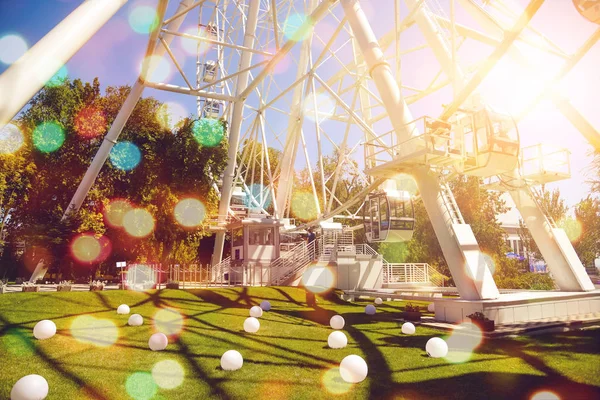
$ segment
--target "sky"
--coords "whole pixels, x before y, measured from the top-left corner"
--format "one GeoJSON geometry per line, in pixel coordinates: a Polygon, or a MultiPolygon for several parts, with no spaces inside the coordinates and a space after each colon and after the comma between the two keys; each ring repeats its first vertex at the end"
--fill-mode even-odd
{"type": "MultiPolygon", "coordinates": [[[[109,85],[132,85],[137,78],[147,44],[148,34],[136,32],[135,14],[140,7],[157,5],[157,0],[130,0],[66,65],[69,77],[89,81],[98,76],[103,88],[109,85]]],[[[571,154],[571,168],[573,176],[570,180],[548,185],[549,189],[558,186],[568,205],[572,206],[587,195],[589,172],[586,176],[589,165],[591,147],[583,138],[549,101],[544,101],[518,125],[523,146],[542,142],[569,147],[571,154]]],[[[31,47],[80,4],[81,0],[0,0],[0,42],[6,35],[19,35],[31,47]]],[[[570,0],[547,0],[532,21],[531,26],[543,33],[568,53],[572,53],[599,27],[586,21],[577,13],[570,0]]],[[[596,128],[600,129],[600,113],[597,96],[600,91],[600,44],[597,43],[560,86],[560,90],[572,103],[596,128]]],[[[493,78],[482,85],[482,91],[490,95],[494,102],[508,109],[523,102],[536,89],[529,86],[534,79],[526,76],[518,80],[510,65],[502,64],[493,71],[493,78]],[[513,85],[510,91],[503,90],[509,84],[513,85]]],[[[378,37],[391,27],[390,0],[366,0],[361,2],[378,37]]],[[[425,52],[421,58],[403,60],[403,79],[418,81],[424,70],[429,68],[428,56],[425,52]]],[[[185,115],[195,111],[195,98],[146,88],[144,95],[151,95],[163,101],[176,101],[183,106],[185,115]]],[[[415,117],[425,114],[437,116],[441,111],[443,100],[433,97],[410,106],[415,117]]],[[[554,59],[536,55],[531,48],[524,48],[536,62],[536,75],[552,75],[561,65],[554,59]]],[[[480,57],[482,52],[490,52],[493,48],[481,49],[473,47],[458,54],[464,60],[480,57]]],[[[417,46],[423,41],[409,30],[402,43],[405,48],[417,46]]],[[[457,5],[457,21],[474,27],[472,21],[457,5]]],[[[186,52],[185,46],[176,40],[173,50],[179,56],[186,52]]],[[[325,22],[317,26],[317,30],[330,32],[333,28],[325,22]]],[[[194,68],[194,57],[187,57],[185,69],[194,68]]],[[[171,16],[178,2],[171,0],[167,13],[171,16]]],[[[184,30],[196,24],[188,18],[183,26],[184,30]]],[[[448,1],[440,1],[445,12],[449,14],[448,1]]],[[[8,66],[0,61],[0,74],[8,66]]],[[[522,7],[527,1],[515,1],[516,6],[522,7]]],[[[290,80],[295,75],[291,72],[286,72],[290,80]]],[[[401,14],[406,15],[406,9],[401,7],[401,14]]],[[[284,125],[287,120],[283,119],[279,122],[284,125]]],[[[447,89],[442,95],[450,93],[447,89]]]]}

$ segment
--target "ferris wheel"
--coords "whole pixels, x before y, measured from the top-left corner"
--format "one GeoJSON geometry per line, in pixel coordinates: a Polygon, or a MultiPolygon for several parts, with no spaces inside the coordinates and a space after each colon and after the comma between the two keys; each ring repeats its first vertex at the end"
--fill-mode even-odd
{"type": "MultiPolygon", "coordinates": [[[[477,243],[469,226],[465,223],[447,183],[456,175],[470,175],[493,180],[492,188],[510,192],[546,259],[560,259],[558,268],[569,270],[558,286],[590,290],[580,275],[581,262],[564,255],[566,243],[538,202],[534,186],[570,177],[568,151],[537,146],[523,148],[519,122],[544,98],[551,97],[559,109],[596,149],[600,149],[600,133],[555,87],[600,39],[599,28],[571,55],[529,24],[543,4],[543,0],[530,0],[524,9],[511,1],[435,0],[307,0],[303,1],[285,0],[182,0],[176,10],[168,13],[168,0],[158,0],[157,12],[160,28],[151,32],[143,70],[72,201],[69,213],[79,208],[140,95],[146,87],[196,97],[198,120],[226,120],[229,144],[228,165],[218,185],[220,196],[213,264],[221,261],[226,227],[244,208],[280,221],[299,216],[308,227],[333,218],[360,219],[370,242],[410,240],[414,227],[413,196],[403,188],[403,180],[414,179],[451,270],[463,298],[492,298],[498,293],[488,268],[482,268],[472,252],[477,243]],[[537,87],[517,110],[508,110],[489,99],[486,85],[501,62],[530,72],[523,85],[536,81],[537,87]],[[155,78],[162,63],[168,63],[176,73],[166,81],[155,78]],[[539,74],[537,60],[558,59],[556,68],[539,74]],[[352,174],[354,186],[341,199],[338,195],[346,174],[352,174]],[[195,63],[183,63],[177,56],[177,45],[195,57],[195,63]],[[478,280],[460,280],[466,274],[478,275],[478,280]]],[[[122,2],[112,0],[96,20],[107,20],[122,2]]],[[[591,9],[575,1],[589,15],[591,9]]]]}

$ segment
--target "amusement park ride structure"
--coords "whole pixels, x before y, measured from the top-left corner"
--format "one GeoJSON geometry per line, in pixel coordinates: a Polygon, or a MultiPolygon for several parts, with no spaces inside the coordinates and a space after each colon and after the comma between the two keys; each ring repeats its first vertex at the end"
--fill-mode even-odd
{"type": "MultiPolygon", "coordinates": [[[[521,148],[518,124],[542,99],[550,97],[560,111],[596,149],[600,149],[600,133],[552,86],[566,76],[600,38],[600,28],[572,55],[568,54],[528,24],[545,1],[533,0],[521,11],[502,1],[449,0],[444,8],[435,0],[404,0],[406,15],[400,15],[401,0],[384,1],[394,16],[391,30],[378,38],[359,0],[246,0],[182,0],[174,14],[165,19],[168,0],[158,0],[157,15],[162,23],[150,35],[146,56],[167,56],[176,67],[185,85],[149,81],[156,57],[147,58],[139,76],[73,198],[65,217],[80,208],[145,87],[198,97],[198,118],[221,118],[228,121],[228,163],[221,180],[213,264],[221,263],[226,230],[239,218],[235,199],[245,198],[247,207],[285,229],[295,195],[293,188],[298,156],[305,158],[311,192],[302,201],[314,202],[316,214],[304,228],[342,216],[354,218],[361,212],[368,241],[402,241],[410,239],[414,227],[413,196],[394,186],[397,175],[404,173],[414,178],[461,299],[481,303],[501,296],[471,228],[464,220],[447,183],[458,175],[476,176],[490,182],[487,188],[509,192],[562,292],[589,292],[595,289],[566,235],[543,210],[534,186],[570,177],[568,150],[549,150],[543,145],[521,148]],[[565,60],[557,75],[519,115],[508,115],[485,101],[477,88],[504,56],[525,68],[531,68],[523,44],[565,60]],[[440,69],[425,90],[406,85],[403,75],[416,52],[430,49],[440,69]],[[196,82],[193,86],[170,47],[175,38],[197,42],[196,82]],[[454,93],[437,118],[424,115],[414,118],[409,105],[431,97],[450,84],[454,93]],[[350,199],[342,201],[335,196],[344,168],[352,169],[364,179],[365,189],[350,199]],[[470,68],[462,64],[458,51],[469,42],[493,48],[470,68]],[[424,38],[424,44],[410,49],[400,48],[402,35],[417,32],[424,38]],[[457,23],[457,5],[473,19],[483,31],[457,23]],[[333,150],[339,157],[334,171],[326,175],[323,155],[333,150]],[[185,17],[198,16],[198,33],[180,32],[185,17]],[[275,168],[266,147],[282,148],[281,158],[275,168]],[[296,68],[281,72],[277,69],[286,64],[296,68]]],[[[56,60],[56,70],[43,72],[50,78],[127,0],[88,0],[77,9],[26,54],[23,59],[56,60]]],[[[0,93],[19,86],[9,105],[0,103],[0,127],[5,125],[44,83],[26,79],[40,73],[42,62],[18,62],[0,76],[0,93]]],[[[591,21],[598,20],[593,8],[586,8],[585,1],[574,1],[580,12],[591,21]]]]}

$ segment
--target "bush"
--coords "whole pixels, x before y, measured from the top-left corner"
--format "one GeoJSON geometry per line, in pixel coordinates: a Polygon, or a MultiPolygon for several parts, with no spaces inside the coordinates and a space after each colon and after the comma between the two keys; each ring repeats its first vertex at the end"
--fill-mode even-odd
{"type": "Polygon", "coordinates": [[[548,274],[543,274],[527,272],[526,273],[522,273],[514,277],[505,277],[496,275],[495,280],[498,288],[505,289],[515,289],[538,290],[551,290],[555,289],[554,281],[552,279],[548,274]]]}

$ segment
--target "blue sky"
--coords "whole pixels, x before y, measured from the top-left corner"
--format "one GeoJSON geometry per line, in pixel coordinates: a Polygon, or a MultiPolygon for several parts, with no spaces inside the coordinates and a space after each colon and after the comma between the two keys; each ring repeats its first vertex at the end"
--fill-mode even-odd
{"type": "MultiPolygon", "coordinates": [[[[147,34],[136,33],[127,21],[134,8],[141,5],[155,5],[157,0],[130,0],[67,64],[70,77],[90,81],[98,75],[103,86],[133,84],[138,74],[138,69],[147,45],[147,34]]],[[[536,144],[540,141],[569,146],[572,152],[572,166],[573,178],[569,181],[551,185],[559,187],[570,206],[586,196],[587,189],[585,172],[591,158],[588,154],[591,148],[574,128],[549,102],[545,102],[529,117],[524,119],[520,127],[522,143],[526,145],[536,144]]],[[[80,4],[81,0],[0,0],[0,38],[8,34],[17,34],[23,37],[29,46],[33,45],[80,4]]],[[[532,26],[540,30],[569,53],[574,52],[597,27],[581,18],[575,10],[570,0],[550,0],[545,3],[532,21],[532,26]]],[[[568,76],[561,88],[573,103],[594,126],[600,129],[600,113],[598,109],[598,94],[600,90],[600,75],[597,71],[600,64],[600,44],[597,43],[580,64],[568,76]]],[[[389,7],[374,7],[375,2],[371,0],[361,2],[373,24],[376,34],[381,35],[390,28],[389,7]]],[[[146,89],[144,96],[153,96],[163,101],[176,101],[184,106],[187,114],[195,111],[195,98],[166,92],[146,89]]],[[[442,101],[421,101],[410,107],[415,117],[425,114],[436,116],[441,110],[442,101]]],[[[403,77],[409,79],[418,75],[419,69],[410,69],[411,60],[403,61],[406,71],[403,77]]],[[[417,36],[409,33],[402,43],[405,48],[418,44],[417,36]]],[[[520,93],[504,95],[509,103],[519,100],[520,93]]],[[[179,2],[172,0],[166,15],[171,15],[179,2]]],[[[182,28],[193,27],[195,23],[188,18],[182,28]]],[[[458,10],[457,18],[468,24],[464,15],[458,10]]],[[[0,73],[8,67],[0,62],[0,73]]],[[[541,64],[540,71],[552,68],[541,64]]],[[[381,0],[380,4],[392,4],[388,1],[381,0]]],[[[176,45],[174,50],[181,52],[181,48],[176,45]]],[[[404,7],[400,14],[407,15],[404,7]]],[[[516,1],[522,5],[526,1],[516,1]]]]}

